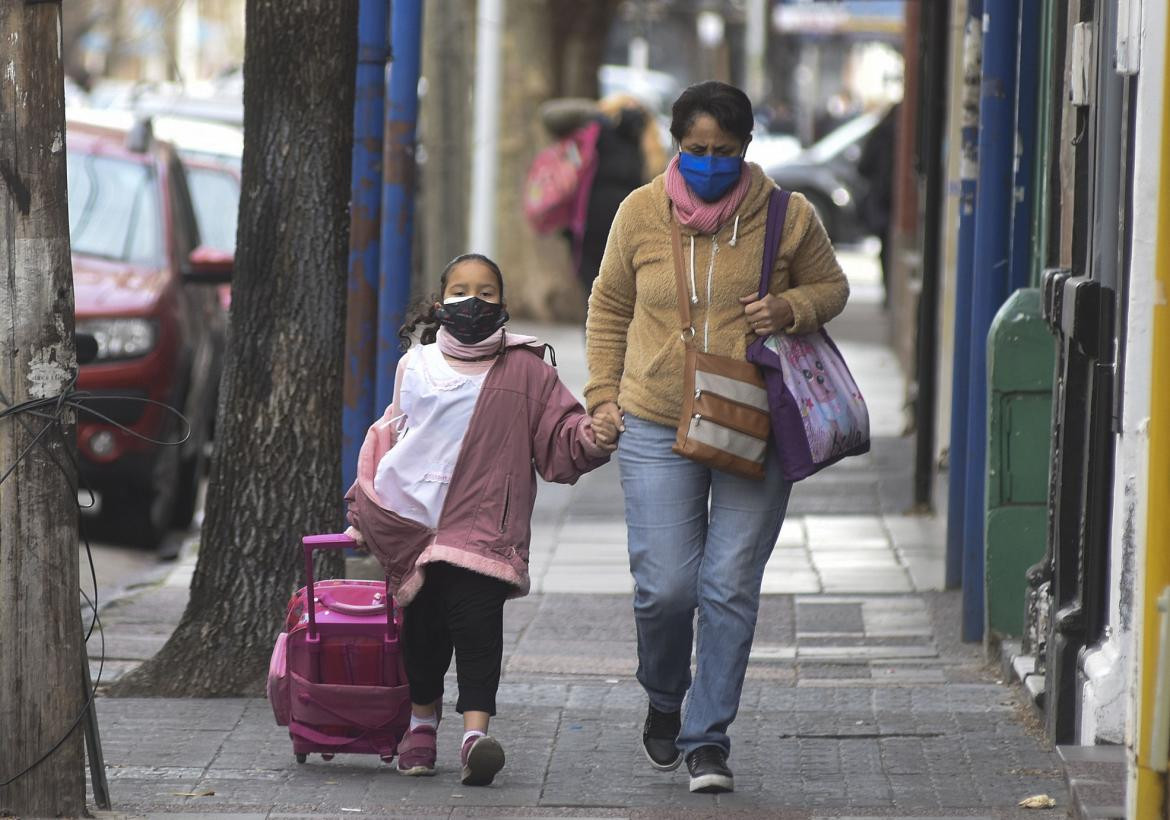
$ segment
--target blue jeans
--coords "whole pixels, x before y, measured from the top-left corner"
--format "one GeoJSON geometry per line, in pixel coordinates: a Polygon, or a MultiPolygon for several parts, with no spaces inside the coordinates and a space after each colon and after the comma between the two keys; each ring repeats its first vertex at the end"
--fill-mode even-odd
{"type": "Polygon", "coordinates": [[[757,482],[716,471],[672,453],[676,430],[626,414],[625,431],[619,442],[618,458],[626,512],[630,566],[635,582],[634,604],[639,662],[637,676],[655,709],[676,712],[686,703],[678,745],[685,755],[702,745],[717,745],[730,752],[727,730],[737,713],[756,623],[763,570],[779,536],[792,484],[782,478],[777,460],[769,454],[765,481],[757,482]],[[692,639],[696,639],[696,670],[692,684],[691,661],[692,639]],[[693,622],[698,609],[697,630],[693,622]]]}

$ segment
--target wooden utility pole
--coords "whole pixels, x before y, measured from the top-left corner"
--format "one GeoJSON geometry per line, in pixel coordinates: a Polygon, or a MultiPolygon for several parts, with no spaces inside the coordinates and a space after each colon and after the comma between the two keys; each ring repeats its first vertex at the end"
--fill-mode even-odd
{"type": "MultiPolygon", "coordinates": [[[[0,785],[0,815],[33,816],[77,816],[84,813],[83,730],[76,723],[83,707],[78,587],[76,480],[73,467],[74,424],[69,410],[34,446],[31,442],[44,427],[54,425],[51,407],[46,415],[19,414],[0,419],[0,476],[15,468],[0,485],[0,785]],[[34,766],[57,743],[57,750],[34,766]]],[[[67,209],[63,71],[59,52],[61,3],[0,0],[0,272],[0,410],[31,399],[55,397],[67,388],[77,367],[73,341],[74,310],[67,209]]]]}

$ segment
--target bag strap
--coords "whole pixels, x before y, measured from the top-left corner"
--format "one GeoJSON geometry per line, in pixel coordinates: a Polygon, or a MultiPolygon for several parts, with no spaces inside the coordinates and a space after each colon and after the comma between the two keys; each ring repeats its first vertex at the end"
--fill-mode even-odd
{"type": "Polygon", "coordinates": [[[672,205],[671,210],[671,238],[677,294],[678,310],[680,321],[680,326],[685,342],[688,334],[693,338],[694,332],[691,317],[689,299],[687,293],[680,226],[672,205]]]}
{"type": "Polygon", "coordinates": [[[758,298],[763,298],[770,290],[771,278],[773,273],[791,192],[778,188],[774,188],[769,199],[768,212],[764,242],[764,249],[758,298]]]}

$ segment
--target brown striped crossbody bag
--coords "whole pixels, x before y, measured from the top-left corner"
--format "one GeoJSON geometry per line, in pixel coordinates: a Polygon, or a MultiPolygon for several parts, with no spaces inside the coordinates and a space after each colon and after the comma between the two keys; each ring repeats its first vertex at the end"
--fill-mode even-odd
{"type": "Polygon", "coordinates": [[[716,469],[754,480],[763,480],[771,427],[767,389],[757,365],[745,361],[698,350],[687,292],[680,227],[676,218],[671,218],[672,246],[681,332],[686,351],[684,370],[684,401],[673,452],[716,469]]]}

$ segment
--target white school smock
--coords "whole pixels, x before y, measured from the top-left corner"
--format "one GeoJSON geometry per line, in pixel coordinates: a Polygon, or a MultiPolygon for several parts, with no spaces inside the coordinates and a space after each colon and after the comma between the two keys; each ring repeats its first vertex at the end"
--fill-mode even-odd
{"type": "Polygon", "coordinates": [[[416,348],[408,355],[399,389],[399,409],[403,419],[396,443],[381,459],[375,471],[374,488],[382,506],[404,517],[436,529],[458,456],[487,372],[466,375],[456,372],[446,360],[436,344],[428,344],[416,348]]]}

